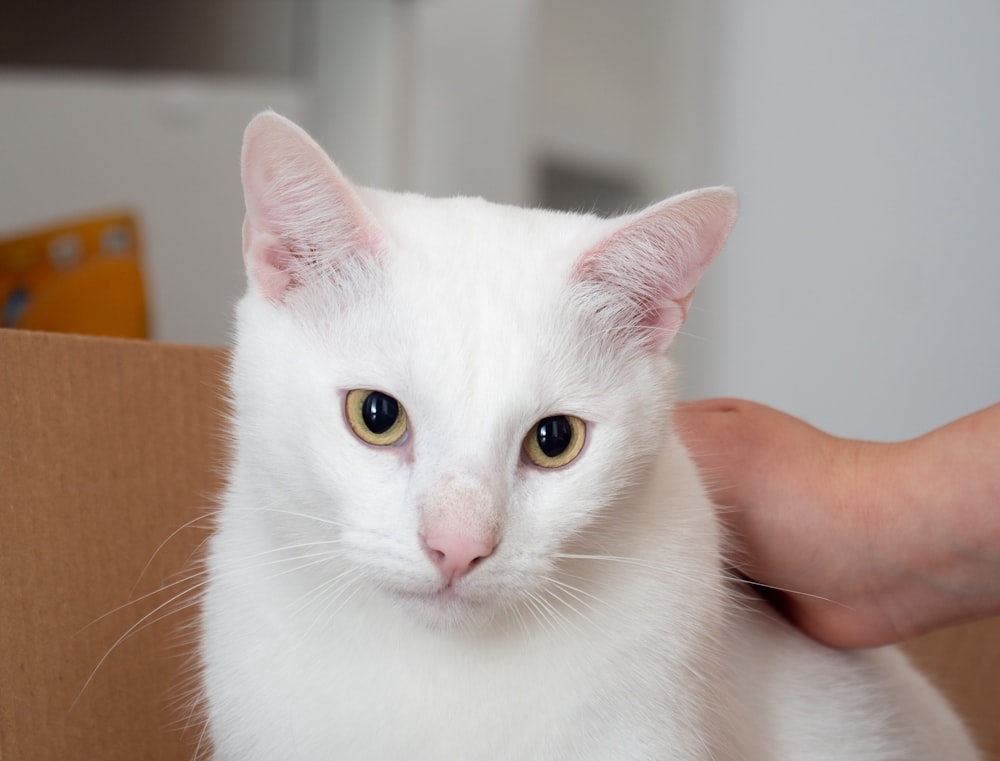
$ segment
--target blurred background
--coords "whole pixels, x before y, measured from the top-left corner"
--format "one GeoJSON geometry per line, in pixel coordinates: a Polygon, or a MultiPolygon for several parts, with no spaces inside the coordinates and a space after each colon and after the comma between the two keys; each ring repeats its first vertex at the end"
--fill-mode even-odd
{"type": "MultiPolygon", "coordinates": [[[[732,184],[742,198],[742,217],[727,248],[701,286],[678,352],[683,396],[737,395],[778,406],[836,434],[877,439],[907,438],[1000,399],[1000,8],[999,0],[810,0],[178,0],[144,3],[127,0],[5,0],[0,6],[0,265],[9,270],[3,315],[8,325],[30,311],[32,291],[15,271],[56,278],[88,262],[86,229],[98,250],[118,254],[118,280],[135,284],[121,262],[136,255],[148,319],[135,329],[165,342],[227,344],[232,302],[241,294],[239,148],[242,128],[254,112],[272,107],[305,125],[351,177],[361,183],[438,195],[475,194],[499,201],[615,213],[703,184],[732,184]]],[[[110,284],[86,288],[87,296],[114,300],[110,284]]]]}

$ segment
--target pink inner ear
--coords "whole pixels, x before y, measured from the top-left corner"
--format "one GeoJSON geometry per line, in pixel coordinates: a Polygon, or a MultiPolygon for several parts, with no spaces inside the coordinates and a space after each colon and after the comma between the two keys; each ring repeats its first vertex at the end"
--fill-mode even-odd
{"type": "Polygon", "coordinates": [[[257,285],[263,295],[270,301],[280,301],[292,282],[292,255],[274,235],[253,230],[248,217],[243,224],[243,244],[245,264],[249,276],[257,285]]]}
{"type": "Polygon", "coordinates": [[[244,226],[244,258],[249,278],[267,299],[282,302],[288,291],[318,272],[335,273],[348,258],[376,254],[382,247],[382,236],[374,220],[349,183],[317,144],[300,128],[276,114],[264,113],[252,120],[245,133],[242,160],[242,176],[247,214],[244,226]]]}
{"type": "Polygon", "coordinates": [[[713,188],[689,193],[669,199],[628,218],[626,222],[580,259],[575,272],[576,279],[585,286],[595,314],[604,325],[602,329],[617,335],[640,335],[645,343],[662,348],[672,341],[684,320],[696,285],[708,265],[721,248],[736,218],[736,197],[729,189],[713,188]]]}

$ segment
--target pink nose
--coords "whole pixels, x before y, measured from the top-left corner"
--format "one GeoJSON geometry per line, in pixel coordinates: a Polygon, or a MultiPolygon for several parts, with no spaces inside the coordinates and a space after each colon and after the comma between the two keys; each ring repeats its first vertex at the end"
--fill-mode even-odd
{"type": "Polygon", "coordinates": [[[426,536],[421,535],[422,544],[433,562],[438,568],[447,583],[451,583],[465,575],[480,561],[492,553],[496,545],[495,541],[488,539],[471,539],[458,535],[447,533],[431,533],[426,536]]]}

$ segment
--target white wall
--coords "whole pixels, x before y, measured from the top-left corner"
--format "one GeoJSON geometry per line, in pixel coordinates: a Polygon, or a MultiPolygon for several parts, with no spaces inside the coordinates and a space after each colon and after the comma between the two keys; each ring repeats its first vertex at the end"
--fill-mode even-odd
{"type": "Polygon", "coordinates": [[[245,285],[241,257],[242,193],[239,180],[239,152],[242,132],[251,115],[266,107],[275,107],[296,118],[302,113],[302,92],[288,82],[198,77],[21,74],[7,71],[0,78],[0,229],[13,235],[28,227],[108,209],[131,208],[138,213],[144,237],[146,271],[154,337],[165,341],[210,344],[228,343],[232,306],[245,285]]]}
{"type": "Polygon", "coordinates": [[[304,125],[323,146],[345,173],[358,183],[378,187],[391,187],[396,183],[399,172],[399,128],[407,119],[401,111],[399,74],[400,68],[400,4],[392,0],[372,0],[341,2],[334,0],[308,0],[301,7],[310,35],[305,53],[309,93],[304,125]]]}
{"type": "Polygon", "coordinates": [[[249,114],[268,105],[305,120],[344,168],[362,182],[440,194],[473,193],[512,202],[531,202],[536,159],[543,154],[633,172],[651,198],[705,183],[732,183],[743,198],[743,215],[727,250],[700,287],[680,354],[686,395],[740,395],[782,407],[836,433],[881,439],[913,435],[998,399],[1000,386],[1000,142],[1000,4],[993,0],[884,0],[878,3],[781,0],[626,0],[611,7],[602,0],[425,0],[421,2],[312,0],[297,5],[312,36],[303,42],[304,82],[85,77],[62,81],[7,73],[0,77],[0,227],[13,228],[54,216],[133,200],[147,217],[158,338],[216,344],[225,341],[230,305],[243,286],[238,253],[241,206],[236,163],[240,132],[249,114]]]}
{"type": "Polygon", "coordinates": [[[549,158],[596,171],[640,179],[657,147],[663,144],[660,100],[671,79],[661,56],[669,52],[663,44],[664,9],[674,4],[659,0],[538,0],[537,29],[532,41],[538,49],[534,74],[537,86],[532,140],[538,153],[549,158]]]}
{"type": "Polygon", "coordinates": [[[481,195],[499,202],[524,203],[530,200],[532,185],[530,143],[532,92],[532,78],[535,72],[533,41],[535,0],[424,0],[407,5],[409,57],[404,60],[400,78],[407,90],[408,134],[405,138],[406,157],[401,185],[433,195],[481,195]]]}
{"type": "Polygon", "coordinates": [[[307,7],[313,46],[307,73],[311,88],[307,125],[349,177],[363,184],[435,195],[481,195],[499,201],[522,203],[530,201],[532,186],[530,143],[533,62],[534,0],[424,0],[420,2],[311,0],[307,7]]]}
{"type": "Polygon", "coordinates": [[[993,0],[845,3],[838,0],[723,2],[722,26],[714,44],[719,56],[714,170],[707,172],[735,186],[742,196],[742,217],[722,259],[699,290],[690,330],[701,338],[688,346],[694,365],[688,375],[689,394],[738,395],[777,405],[838,434],[887,440],[914,435],[1000,399],[1000,5],[993,0]]]}

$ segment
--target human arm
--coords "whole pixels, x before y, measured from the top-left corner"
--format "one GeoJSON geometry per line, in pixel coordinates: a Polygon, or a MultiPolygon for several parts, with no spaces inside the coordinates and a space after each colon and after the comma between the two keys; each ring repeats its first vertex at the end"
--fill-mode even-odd
{"type": "Polygon", "coordinates": [[[699,465],[717,503],[733,507],[721,511],[736,543],[736,560],[742,574],[777,590],[767,596],[800,628],[822,642],[839,647],[867,647],[899,641],[945,625],[1000,612],[1000,403],[908,441],[886,444],[835,438],[793,417],[764,406],[740,400],[715,399],[679,405],[677,412],[678,429],[699,465]]]}

